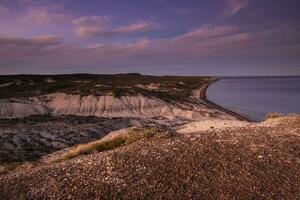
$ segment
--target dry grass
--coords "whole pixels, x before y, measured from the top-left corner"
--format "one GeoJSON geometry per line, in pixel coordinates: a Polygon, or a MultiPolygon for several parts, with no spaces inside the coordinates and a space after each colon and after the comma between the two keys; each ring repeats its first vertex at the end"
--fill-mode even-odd
{"type": "Polygon", "coordinates": [[[0,175],[3,175],[13,171],[22,171],[27,170],[33,168],[35,164],[32,162],[24,162],[22,163],[18,162],[16,163],[10,163],[0,164],[0,175]]]}
{"type": "Polygon", "coordinates": [[[281,117],[285,116],[284,115],[279,113],[273,112],[275,113],[268,113],[265,118],[265,120],[273,119],[281,117]]]}
{"type": "Polygon", "coordinates": [[[10,171],[8,169],[7,166],[4,165],[0,165],[0,175],[5,174],[10,171]]]}
{"type": "Polygon", "coordinates": [[[112,135],[111,137],[106,137],[100,140],[85,144],[79,145],[73,149],[62,155],[57,161],[65,160],[74,158],[81,155],[86,155],[95,152],[100,152],[110,150],[133,143],[139,140],[146,139],[157,138],[166,135],[166,130],[152,127],[145,127],[141,128],[135,128],[121,134],[112,135]]]}
{"type": "MultiPolygon", "coordinates": [[[[97,141],[92,142],[85,144],[81,144],[65,153],[59,158],[54,160],[53,162],[57,162],[74,158],[78,156],[85,155],[95,152],[100,152],[114,149],[123,146],[128,145],[140,140],[147,139],[159,138],[167,135],[170,132],[167,130],[162,128],[150,127],[143,127],[139,128],[134,128],[122,133],[113,135],[101,139],[97,141]]],[[[39,164],[38,160],[37,162],[18,162],[4,163],[0,163],[0,176],[11,172],[24,171],[33,168],[39,164]]]]}

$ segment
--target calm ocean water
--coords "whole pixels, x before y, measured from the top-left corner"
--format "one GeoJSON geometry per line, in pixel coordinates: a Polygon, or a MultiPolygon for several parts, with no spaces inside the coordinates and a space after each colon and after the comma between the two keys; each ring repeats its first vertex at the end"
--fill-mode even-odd
{"type": "Polygon", "coordinates": [[[268,112],[276,112],[285,114],[292,113],[296,113],[300,114],[300,77],[271,77],[266,78],[222,78],[207,89],[207,98],[217,104],[241,114],[253,120],[258,121],[262,120],[268,112]]]}

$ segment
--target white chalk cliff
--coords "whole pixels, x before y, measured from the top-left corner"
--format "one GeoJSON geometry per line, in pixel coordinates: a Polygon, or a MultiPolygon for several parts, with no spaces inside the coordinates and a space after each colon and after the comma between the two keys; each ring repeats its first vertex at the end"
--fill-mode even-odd
{"type": "MultiPolygon", "coordinates": [[[[100,117],[135,117],[144,118],[163,117],[169,119],[177,118],[196,120],[203,119],[209,117],[210,113],[215,114],[216,111],[202,108],[196,109],[193,108],[189,109],[184,109],[174,105],[169,104],[157,98],[152,97],[152,98],[139,95],[137,96],[123,96],[119,98],[110,95],[102,96],[91,96],[69,95],[62,93],[54,93],[51,94],[28,98],[19,99],[13,98],[0,100],[0,118],[5,118],[22,117],[31,115],[42,114],[65,115],[95,116],[100,117]]],[[[221,116],[228,118],[227,114],[221,113],[217,113],[221,116]]]]}

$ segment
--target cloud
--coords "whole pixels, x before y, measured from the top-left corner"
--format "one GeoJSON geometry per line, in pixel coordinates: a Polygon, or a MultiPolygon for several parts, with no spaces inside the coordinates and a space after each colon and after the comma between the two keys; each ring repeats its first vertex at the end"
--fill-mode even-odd
{"type": "Polygon", "coordinates": [[[40,44],[41,45],[57,45],[62,43],[62,38],[58,37],[60,36],[52,35],[39,35],[41,36],[36,36],[31,39],[32,42],[35,42],[40,44]]]}
{"type": "Polygon", "coordinates": [[[20,9],[16,10],[14,10],[14,9],[10,11],[10,17],[11,23],[16,23],[11,20],[15,20],[18,24],[18,22],[25,22],[27,26],[36,25],[53,25],[59,23],[70,23],[73,17],[72,16],[64,7],[65,5],[65,0],[58,1],[44,0],[18,0],[17,2],[20,9]]]}
{"type": "Polygon", "coordinates": [[[37,73],[45,69],[53,71],[57,73],[67,69],[80,69],[86,71],[90,69],[106,70],[121,69],[125,70],[132,66],[143,66],[145,70],[147,66],[165,66],[180,65],[184,66],[190,63],[195,63],[199,64],[205,60],[218,60],[226,57],[226,59],[244,58],[256,60],[257,58],[265,57],[273,58],[277,55],[284,57],[295,56],[300,57],[300,44],[292,44],[288,42],[291,38],[296,38],[299,32],[297,31],[291,31],[292,26],[275,27],[267,29],[254,30],[246,32],[235,26],[204,26],[194,30],[178,36],[166,39],[157,39],[153,40],[141,39],[131,43],[100,44],[96,44],[89,46],[77,46],[73,44],[64,44],[59,37],[51,35],[46,35],[30,38],[22,38],[0,37],[0,73],[9,70],[8,66],[16,66],[20,71],[24,67],[32,69],[37,73]]]}
{"type": "Polygon", "coordinates": [[[22,5],[28,6],[45,7],[49,8],[50,9],[63,9],[65,4],[65,1],[67,0],[62,0],[58,2],[54,2],[50,0],[18,0],[18,3],[22,5]]]}
{"type": "Polygon", "coordinates": [[[145,32],[159,29],[159,25],[151,22],[142,21],[130,24],[130,25],[118,27],[116,28],[109,28],[107,24],[106,23],[106,18],[103,18],[96,17],[92,18],[80,18],[72,22],[77,25],[76,32],[77,35],[82,36],[88,37],[93,36],[107,36],[105,37],[120,35],[145,32]]]}
{"type": "Polygon", "coordinates": [[[154,24],[156,23],[142,21],[140,22],[134,23],[127,26],[123,26],[115,29],[116,32],[121,34],[126,33],[131,33],[144,32],[148,31],[155,30],[160,27],[158,26],[160,25],[154,24]]]}
{"type": "MultiPolygon", "coordinates": [[[[64,34],[76,34],[77,36],[88,37],[107,37],[125,35],[146,32],[158,29],[159,25],[153,22],[139,21],[125,26],[113,27],[111,22],[112,16],[87,16],[77,17],[64,9],[64,1],[56,3],[46,0],[41,1],[35,0],[19,0],[19,4],[22,4],[20,11],[11,11],[8,13],[9,23],[0,19],[0,25],[1,27],[0,34],[8,34],[13,33],[13,35],[22,35],[32,31],[41,30],[48,33],[55,32],[61,32],[62,26],[64,27],[64,34]]],[[[6,13],[8,9],[0,4],[0,15],[6,13]]]]}
{"type": "Polygon", "coordinates": [[[1,48],[6,47],[4,48],[11,47],[20,47],[33,46],[37,46],[41,47],[42,46],[46,46],[59,44],[63,41],[62,40],[60,37],[53,35],[39,35],[41,36],[36,36],[31,38],[13,37],[3,37],[5,36],[0,37],[0,44],[1,48]]]}
{"type": "Polygon", "coordinates": [[[208,26],[204,26],[197,29],[179,36],[168,39],[154,41],[148,46],[147,53],[148,55],[153,54],[161,59],[177,60],[177,62],[181,62],[180,59],[184,58],[186,59],[199,60],[208,56],[218,56],[228,54],[240,54],[241,46],[245,46],[249,45],[252,38],[252,34],[243,32],[237,27],[231,26],[220,26],[216,27],[208,26]]]}
{"type": "Polygon", "coordinates": [[[33,23],[40,25],[45,25],[61,23],[66,22],[70,22],[72,18],[72,17],[70,14],[55,10],[50,9],[46,7],[28,7],[21,13],[20,18],[25,21],[33,23]]]}
{"type": "Polygon", "coordinates": [[[44,55],[49,56],[48,52],[49,53],[51,48],[55,48],[60,45],[62,44],[62,39],[60,37],[52,35],[43,35],[39,36],[30,38],[10,37],[0,37],[0,60],[7,62],[17,60],[21,60],[39,56],[42,54],[46,54],[44,55]]]}
{"type": "Polygon", "coordinates": [[[176,39],[180,39],[184,38],[193,37],[200,39],[205,39],[214,37],[219,36],[236,33],[240,31],[238,27],[232,26],[216,26],[218,27],[208,26],[206,25],[192,31],[184,34],[178,37],[176,37],[176,39]]]}
{"type": "Polygon", "coordinates": [[[72,21],[73,24],[79,26],[102,26],[107,24],[107,22],[112,18],[108,16],[82,16],[84,17],[77,18],[73,20],[72,21]]]}
{"type": "Polygon", "coordinates": [[[241,10],[247,7],[249,3],[249,0],[226,0],[227,7],[224,12],[224,15],[227,17],[232,16],[239,12],[241,10]]]}

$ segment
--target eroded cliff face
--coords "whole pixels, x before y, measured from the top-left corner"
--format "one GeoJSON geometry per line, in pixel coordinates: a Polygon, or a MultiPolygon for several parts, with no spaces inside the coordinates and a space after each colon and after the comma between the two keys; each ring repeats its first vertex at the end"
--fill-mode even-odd
{"type": "Polygon", "coordinates": [[[203,107],[192,106],[192,107],[166,103],[165,101],[152,97],[147,97],[139,95],[135,96],[122,96],[118,98],[111,95],[99,96],[91,96],[69,95],[62,93],[54,93],[46,95],[24,99],[2,99],[0,102],[0,118],[6,118],[21,117],[38,114],[69,115],[87,116],[108,117],[126,117],[149,118],[162,117],[171,120],[175,118],[179,118],[191,120],[201,120],[209,117],[228,118],[229,116],[223,113],[203,107]]]}
{"type": "Polygon", "coordinates": [[[40,158],[40,157],[59,150],[68,148],[74,145],[100,139],[108,133],[112,131],[144,124],[141,120],[130,118],[103,118],[91,117],[69,116],[55,116],[57,117],[42,115],[27,117],[28,118],[10,119],[4,119],[0,120],[0,169],[2,163],[8,163],[28,161],[32,161],[40,158]]]}
{"type": "Polygon", "coordinates": [[[99,96],[99,97],[88,95],[90,96],[68,95],[60,93],[59,94],[55,94],[49,95],[42,101],[47,103],[44,104],[51,109],[53,114],[58,115],[80,115],[87,116],[92,115],[92,116],[115,117],[155,117],[163,115],[171,111],[171,107],[166,104],[165,102],[158,99],[153,98],[149,98],[142,96],[123,96],[119,98],[112,96],[99,96]]]}
{"type": "Polygon", "coordinates": [[[8,118],[23,117],[31,115],[38,115],[49,114],[50,110],[46,107],[36,103],[29,99],[21,99],[13,98],[11,99],[0,99],[0,118],[8,118]]]}

